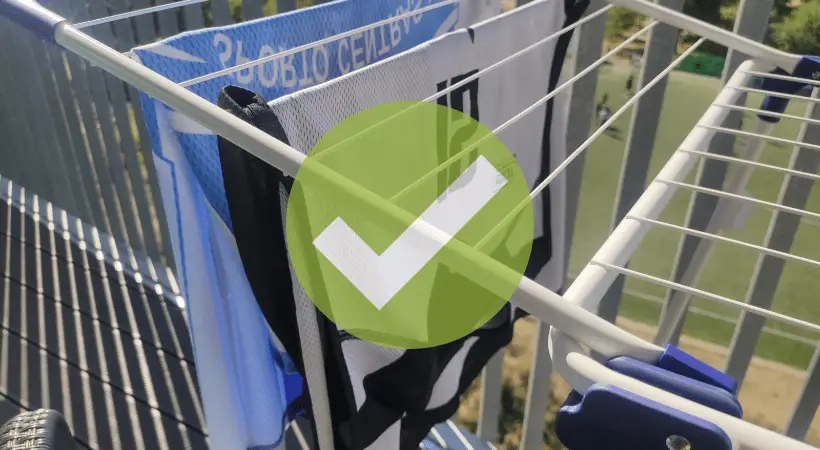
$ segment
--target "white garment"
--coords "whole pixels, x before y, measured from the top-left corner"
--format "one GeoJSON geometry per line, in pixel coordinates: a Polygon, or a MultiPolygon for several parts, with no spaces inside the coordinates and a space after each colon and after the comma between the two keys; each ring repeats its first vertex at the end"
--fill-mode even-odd
{"type": "MultiPolygon", "coordinates": [[[[450,33],[414,49],[324,84],[273,101],[269,104],[282,123],[291,146],[304,152],[309,151],[324,134],[344,119],[367,108],[388,102],[422,100],[435,94],[440,83],[453,84],[456,78],[486,67],[563,28],[567,17],[564,8],[564,0],[540,0],[476,25],[471,30],[463,29],[450,33]]],[[[478,107],[481,123],[493,130],[549,93],[549,87],[556,47],[557,38],[481,76],[478,82],[478,107]]],[[[499,134],[500,139],[514,155],[531,188],[566,158],[566,96],[562,93],[552,100],[554,112],[551,123],[546,123],[548,104],[542,105],[499,134]],[[541,166],[543,156],[549,157],[549,170],[543,173],[541,166]],[[545,143],[544,128],[549,127],[549,141],[545,143]]],[[[536,227],[534,238],[547,234],[553,243],[553,255],[538,278],[548,289],[559,290],[564,278],[564,241],[565,179],[563,175],[556,178],[542,195],[549,193],[551,206],[551,223],[544,224],[541,218],[541,200],[535,199],[536,227]]],[[[465,113],[470,114],[471,107],[468,92],[463,94],[465,113]]],[[[455,92],[448,95],[451,102],[455,92]]]]}
{"type": "MultiPolygon", "coordinates": [[[[467,29],[452,32],[412,50],[326,83],[271,101],[270,106],[283,126],[289,145],[304,152],[309,151],[322,136],[343,120],[367,108],[389,102],[422,100],[435,94],[440,87],[455,84],[459,78],[482,69],[556,32],[572,20],[576,20],[586,7],[586,2],[575,3],[562,0],[540,0],[467,29]],[[572,11],[565,11],[565,5],[574,5],[572,11]]],[[[496,128],[550,92],[550,85],[557,82],[568,42],[559,45],[557,38],[480,77],[478,81],[477,105],[470,104],[470,92],[448,94],[448,105],[453,105],[453,95],[463,95],[463,112],[470,115],[477,108],[481,123],[491,129],[496,128]]],[[[532,188],[566,158],[567,97],[561,94],[552,101],[539,107],[498,135],[514,156],[532,188]]],[[[548,195],[550,200],[549,221],[543,222],[541,197],[535,200],[536,236],[551,241],[552,252],[537,279],[549,289],[559,290],[565,277],[564,237],[565,179],[563,175],[556,178],[542,195],[548,195]]],[[[361,408],[368,396],[363,380],[367,377],[394,364],[404,352],[393,349],[380,350],[378,346],[348,338],[341,345],[348,367],[349,377],[357,408],[361,408]]],[[[434,410],[459,395],[458,386],[464,382],[461,368],[469,358],[488,358],[502,345],[489,351],[471,336],[436,376],[427,410],[434,410]],[[470,352],[473,346],[482,349],[480,353],[470,352]]],[[[403,420],[398,420],[375,439],[368,450],[398,449],[403,420]]]]}

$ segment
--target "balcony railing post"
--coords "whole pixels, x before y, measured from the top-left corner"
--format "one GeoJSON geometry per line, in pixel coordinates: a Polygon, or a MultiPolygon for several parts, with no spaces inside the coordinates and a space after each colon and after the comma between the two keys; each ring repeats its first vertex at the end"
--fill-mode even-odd
{"type": "MultiPolygon", "coordinates": [[[[521,450],[541,449],[545,426],[545,416],[549,403],[549,395],[552,389],[551,376],[553,370],[548,348],[549,325],[543,322],[539,323],[529,382],[522,433],[521,450]]],[[[568,113],[567,149],[569,153],[578,147],[588,138],[590,125],[594,116],[595,95],[598,81],[598,70],[596,69],[573,84],[568,113]]],[[[606,19],[608,15],[604,14],[580,27],[574,37],[573,72],[577,73],[587,68],[600,58],[603,45],[606,19]]],[[[567,169],[567,192],[565,232],[565,267],[568,267],[584,164],[584,157],[582,153],[567,169]]],[[[587,15],[607,5],[606,0],[592,0],[587,10],[587,15]]]]}
{"type": "MultiPolygon", "coordinates": [[[[769,15],[772,8],[773,0],[741,0],[733,32],[754,40],[762,41],[768,29],[769,15]]],[[[656,344],[677,343],[682,331],[688,305],[688,297],[678,292],[669,292],[666,297],[655,341],[656,344]]],[[[710,221],[717,205],[717,198],[704,194],[694,194],[690,203],[686,219],[686,227],[700,231],[704,230],[710,221]]],[[[725,162],[710,159],[703,162],[698,171],[697,182],[699,186],[720,190],[724,183],[727,167],[725,162]]],[[[688,235],[682,237],[675,260],[675,267],[673,271],[673,281],[680,281],[686,271],[701,239],[688,235]]],[[[716,135],[712,140],[709,151],[717,154],[730,155],[735,143],[734,137],[730,134],[722,133],[716,135]]],[[[739,66],[748,57],[729,49],[722,78],[725,84],[739,66]]],[[[737,111],[732,111],[725,120],[723,126],[736,129],[740,128],[743,115],[737,111]]],[[[745,104],[746,96],[742,95],[737,104],[745,104]]]]}
{"type": "Polygon", "coordinates": [[[480,438],[490,442],[497,442],[499,435],[499,429],[498,425],[501,411],[502,382],[503,362],[505,349],[501,349],[489,360],[482,371],[481,388],[482,386],[482,394],[479,412],[478,427],[477,431],[480,438]]]}
{"type": "MultiPolygon", "coordinates": [[[[626,146],[616,199],[616,208],[614,212],[611,229],[618,225],[643,192],[653,151],[657,131],[663,106],[668,79],[664,78],[637,101],[634,107],[626,142],[626,146]]],[[[659,24],[652,30],[643,57],[643,67],[639,78],[638,89],[656,77],[668,66],[675,56],[677,48],[678,30],[665,24],[659,24]]],[[[614,323],[617,316],[624,285],[624,276],[619,276],[601,300],[598,311],[600,316],[614,323]]],[[[659,0],[657,4],[679,11],[683,8],[684,0],[659,0]]]]}
{"type": "Polygon", "coordinates": [[[796,404],[786,425],[784,434],[792,438],[803,440],[820,405],[820,341],[817,346],[807,372],[803,388],[796,404]]]}
{"type": "MultiPolygon", "coordinates": [[[[738,324],[733,336],[725,371],[741,383],[749,366],[764,325],[765,320],[758,315],[741,312],[738,324]]],[[[775,294],[785,263],[784,259],[761,254],[758,259],[746,297],[746,303],[768,309],[772,306],[775,294]]],[[[796,215],[775,211],[772,215],[764,243],[765,247],[784,252],[790,251],[800,224],[800,218],[796,215]]],[[[785,176],[777,203],[794,208],[805,209],[814,184],[812,180],[802,177],[785,176]]],[[[789,167],[794,170],[815,174],[820,168],[820,152],[797,146],[793,151],[789,167]]],[[[803,122],[797,141],[815,144],[820,143],[820,126],[803,122]]],[[[807,109],[806,117],[816,120],[820,119],[820,109],[812,102],[807,109]]],[[[817,98],[819,92],[815,91],[813,97],[817,98]]]]}

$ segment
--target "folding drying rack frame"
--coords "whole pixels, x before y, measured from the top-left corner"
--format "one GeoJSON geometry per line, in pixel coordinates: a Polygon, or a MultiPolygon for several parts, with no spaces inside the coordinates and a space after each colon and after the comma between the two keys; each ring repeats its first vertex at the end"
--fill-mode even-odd
{"type": "MultiPolygon", "coordinates": [[[[762,90],[768,97],[759,111],[760,125],[750,139],[743,159],[753,164],[772,127],[768,124],[777,121],[796,92],[820,78],[820,60],[782,52],[644,0],[609,0],[613,3],[736,50],[754,58],[741,65],[679,148],[563,296],[555,293],[524,276],[510,301],[550,325],[550,352],[554,365],[575,391],[559,416],[559,435],[573,441],[576,427],[599,426],[613,431],[612,443],[617,445],[619,431],[610,418],[617,416],[639,418],[648,411],[660,417],[642,432],[644,442],[656,443],[657,436],[667,435],[666,444],[671,449],[695,448],[808,449],[808,445],[754,425],[714,406],[699,396],[715,387],[734,396],[734,385],[721,374],[672,347],[661,348],[631,334],[592,313],[602,297],[619,274],[652,278],[624,267],[650,228],[665,225],[656,219],[679,188],[702,189],[682,182],[718,132],[731,109],[758,78],[765,77],[762,90]],[[588,356],[581,343],[604,357],[609,362],[600,363],[588,356]],[[619,408],[621,414],[602,413],[601,404],[619,408]],[[652,368],[662,367],[672,374],[658,379],[652,368]],[[700,394],[687,391],[693,382],[700,394]],[[695,442],[713,443],[698,447],[695,442]],[[587,414],[581,413],[587,401],[587,414]]],[[[306,155],[245,122],[195,94],[94,39],[59,16],[30,0],[0,0],[0,12],[46,41],[56,43],[183,114],[294,178],[306,155]]],[[[415,217],[330,169],[311,163],[302,169],[316,171],[333,189],[343,189],[371,209],[381,219],[410,224],[415,217]]],[[[488,279],[510,275],[510,269],[455,239],[447,245],[450,252],[483,271],[488,279]]],[[[747,172],[722,190],[707,193],[735,199],[748,178],[747,172]]],[[[533,198],[589,145],[585,144],[569,156],[532,194],[533,198]]],[[[668,287],[708,298],[720,297],[681,284],[652,279],[668,287]]],[[[725,224],[718,220],[702,236],[716,238],[725,224]]],[[[771,317],[777,314],[739,303],[740,308],[771,317]]],[[[317,429],[329,425],[329,416],[316,414],[317,429]]],[[[794,324],[818,331],[819,326],[788,317],[794,324]]],[[[436,241],[447,237],[434,228],[427,236],[436,241]]],[[[332,449],[333,444],[319,433],[321,449],[332,449]]],[[[757,201],[780,211],[787,207],[757,201]]],[[[697,278],[696,271],[689,275],[689,282],[697,278]]]]}

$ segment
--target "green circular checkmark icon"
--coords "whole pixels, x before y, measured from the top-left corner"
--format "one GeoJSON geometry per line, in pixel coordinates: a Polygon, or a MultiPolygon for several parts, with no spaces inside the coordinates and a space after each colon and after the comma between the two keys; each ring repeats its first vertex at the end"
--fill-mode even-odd
{"type": "Polygon", "coordinates": [[[449,107],[423,102],[396,102],[367,109],[343,121],[327,133],[310,152],[293,183],[287,209],[286,236],[294,271],[307,294],[319,309],[340,328],[357,337],[381,345],[404,348],[425,348],[450,342],[477,330],[497,313],[516,289],[529,259],[533,235],[533,214],[531,204],[517,209],[529,196],[529,187],[515,157],[492,132],[470,116],[449,107]],[[466,263],[451,250],[461,242],[514,270],[491,276],[478,266],[466,263]],[[395,206],[400,215],[382,214],[378,198],[395,206]],[[327,173],[335,173],[336,183],[328,183],[327,173]]]}

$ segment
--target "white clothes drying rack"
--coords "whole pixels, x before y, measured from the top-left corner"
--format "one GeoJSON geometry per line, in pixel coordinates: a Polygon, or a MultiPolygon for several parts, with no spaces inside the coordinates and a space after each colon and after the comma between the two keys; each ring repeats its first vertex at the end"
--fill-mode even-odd
{"type": "MultiPolygon", "coordinates": [[[[811,80],[787,75],[770,75],[771,70],[780,69],[786,74],[794,74],[804,59],[769,47],[644,0],[610,0],[612,4],[622,6],[751,56],[734,74],[697,125],[646,190],[624,220],[615,229],[564,295],[558,295],[524,276],[510,301],[552,326],[549,343],[552,360],[559,373],[577,391],[582,393],[595,383],[611,385],[709,421],[721,428],[731,439],[733,448],[768,449],[807,449],[812,447],[615,372],[588,356],[581,344],[607,358],[625,356],[653,364],[665,350],[629,333],[592,313],[616,277],[622,274],[644,278],[686,293],[732,304],[742,309],[819,332],[820,326],[689,287],[697,277],[696,269],[686,276],[683,283],[675,283],[623,268],[651,227],[670,227],[705,238],[741,245],[783,258],[806,259],[720,237],[726,216],[732,213],[729,203],[719,211],[705,232],[697,232],[658,221],[659,214],[679,188],[707,191],[682,181],[696,163],[709,156],[703,150],[718,132],[732,132],[720,127],[742,93],[749,90],[757,77],[779,77],[783,80],[811,84],[811,80]]],[[[81,28],[135,15],[141,11],[86,22],[77,26],[35,3],[27,0],[0,0],[0,14],[7,16],[45,40],[54,42],[171,107],[290,176],[295,176],[305,159],[305,155],[198,96],[85,34],[81,28]]],[[[771,126],[762,121],[754,133],[744,133],[749,139],[745,154],[730,161],[744,165],[740,175],[721,190],[706,192],[730,199],[743,200],[795,214],[813,216],[817,214],[760,201],[740,195],[752,168],[782,169],[755,162],[764,143],[770,140],[771,126]]],[[[314,170],[333,188],[346,190],[370,208],[382,220],[397,220],[409,225],[415,218],[399,208],[323,166],[307,165],[308,170],[314,170]]],[[[481,268],[488,279],[508,274],[510,269],[454,239],[447,248],[468,264],[481,268]]],[[[532,192],[533,199],[641,96],[639,92],[532,192]]],[[[677,63],[697,48],[701,40],[642,90],[648,90],[677,63]]],[[[463,81],[461,86],[518,54],[509,57],[463,81]]],[[[592,68],[578,74],[558,89],[563,89],[590,72],[592,68]]],[[[554,96],[555,91],[517,116],[521,116],[554,96]]],[[[331,449],[333,445],[319,434],[321,449],[331,449]]],[[[161,8],[191,4],[203,0],[185,0],[161,8]]],[[[447,236],[443,233],[429,232],[429,238],[439,240],[447,236]]],[[[767,94],[789,98],[781,92],[763,91],[767,94]]],[[[760,113],[777,117],[781,113],[755,110],[760,113]]],[[[266,61],[252,61],[243,65],[261,64],[266,61]]],[[[653,21],[642,33],[658,23],[653,21]]]]}

